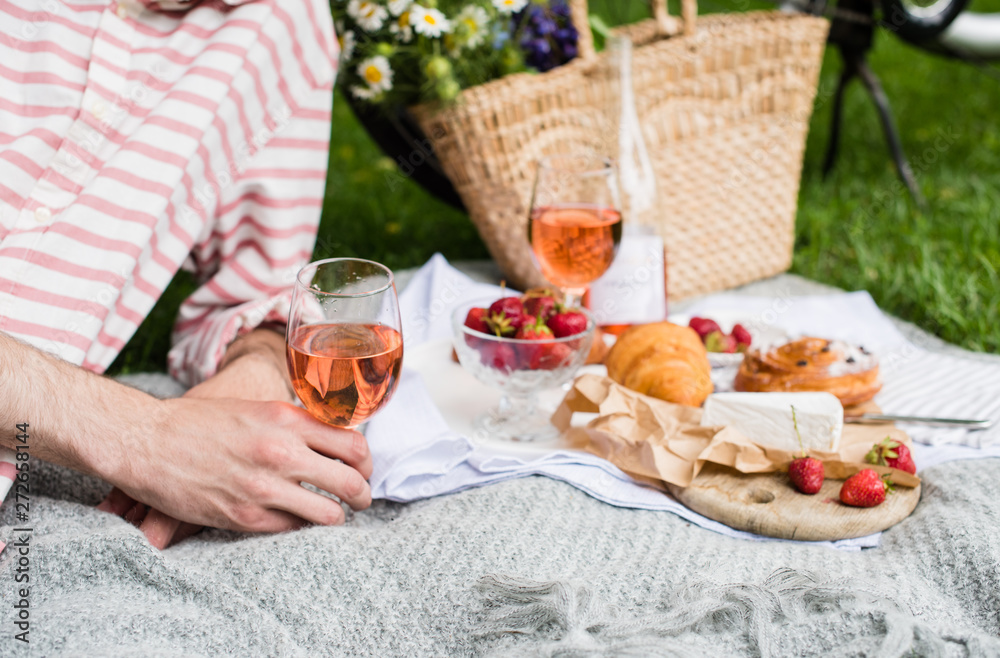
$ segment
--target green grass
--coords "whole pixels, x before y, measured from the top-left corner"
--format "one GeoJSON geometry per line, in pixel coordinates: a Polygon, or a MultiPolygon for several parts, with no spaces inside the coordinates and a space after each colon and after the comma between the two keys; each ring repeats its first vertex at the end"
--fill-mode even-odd
{"type": "MultiPolygon", "coordinates": [[[[827,140],[830,103],[818,103],[811,123],[800,195],[795,256],[792,271],[845,288],[869,290],[883,309],[913,322],[948,341],[979,351],[1000,351],[1000,186],[1000,131],[994,109],[1000,99],[1000,83],[968,65],[936,58],[887,38],[880,38],[871,60],[889,96],[906,151],[931,210],[921,214],[898,184],[873,105],[858,85],[846,96],[841,156],[833,173],[824,182],[820,170],[827,140]]],[[[837,57],[828,52],[822,77],[822,87],[832,88],[839,68],[837,57]]]]}
{"type": "Polygon", "coordinates": [[[319,258],[338,256],[355,256],[375,259],[394,269],[420,265],[438,250],[451,260],[489,258],[486,249],[466,214],[435,198],[401,173],[394,162],[383,154],[356,121],[349,107],[338,94],[334,103],[333,134],[325,203],[315,255],[319,258]]]}
{"type": "MultiPolygon", "coordinates": [[[[921,214],[898,185],[873,106],[856,82],[846,96],[840,158],[830,178],[823,180],[820,169],[828,137],[830,106],[821,90],[832,91],[841,66],[833,50],[827,52],[820,83],[821,93],[811,123],[800,193],[793,272],[847,289],[867,289],[884,310],[913,322],[948,341],[974,350],[1000,352],[1000,130],[995,109],[1000,105],[1000,83],[972,66],[928,55],[880,31],[871,61],[889,96],[905,147],[931,211],[921,214]]],[[[402,175],[370,140],[340,97],[335,103],[327,193],[316,256],[355,255],[378,260],[394,268],[418,266],[437,250],[450,259],[486,258],[486,251],[466,215],[435,199],[402,175]]],[[[195,286],[189,275],[177,277],[110,371],[163,370],[175,308],[195,286]]],[[[612,23],[641,16],[641,2],[624,5],[608,0],[591,4],[612,23]]],[[[976,0],[974,9],[1000,12],[1000,0],[976,0]]],[[[702,2],[703,9],[724,10],[719,4],[702,2]]]]}

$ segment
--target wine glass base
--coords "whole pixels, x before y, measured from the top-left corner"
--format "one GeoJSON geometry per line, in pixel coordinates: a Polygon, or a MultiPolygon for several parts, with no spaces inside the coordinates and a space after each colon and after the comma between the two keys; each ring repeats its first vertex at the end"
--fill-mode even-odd
{"type": "Polygon", "coordinates": [[[476,438],[521,442],[537,442],[550,441],[558,438],[560,431],[549,422],[553,410],[545,410],[536,408],[527,413],[516,415],[503,413],[497,408],[482,414],[475,419],[476,438]]]}

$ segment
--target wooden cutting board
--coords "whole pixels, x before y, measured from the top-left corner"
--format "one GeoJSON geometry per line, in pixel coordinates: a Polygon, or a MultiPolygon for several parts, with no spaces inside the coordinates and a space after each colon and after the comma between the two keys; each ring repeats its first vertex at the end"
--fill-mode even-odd
{"type": "Polygon", "coordinates": [[[688,488],[667,484],[668,489],[681,502],[698,513],[736,529],[777,538],[812,541],[835,540],[864,536],[887,529],[908,516],[919,502],[921,488],[898,487],[881,505],[871,508],[854,508],[839,502],[839,492],[844,480],[826,479],[820,492],[814,495],[802,495],[791,486],[786,473],[744,474],[724,466],[707,463],[688,488]]]}

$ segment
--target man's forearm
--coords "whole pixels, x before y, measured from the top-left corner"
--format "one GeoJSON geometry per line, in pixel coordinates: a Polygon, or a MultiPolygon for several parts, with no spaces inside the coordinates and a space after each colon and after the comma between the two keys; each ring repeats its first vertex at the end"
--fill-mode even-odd
{"type": "Polygon", "coordinates": [[[103,477],[122,470],[124,460],[128,460],[127,437],[134,434],[151,432],[159,420],[160,410],[156,398],[55,358],[0,332],[0,446],[15,448],[17,423],[29,423],[32,456],[103,477]]]}
{"type": "MultiPolygon", "coordinates": [[[[103,477],[120,470],[120,460],[127,459],[126,437],[137,432],[153,432],[157,421],[158,401],[151,396],[53,357],[0,332],[0,446],[15,448],[18,423],[29,423],[33,456],[103,477]]],[[[270,330],[258,329],[234,342],[229,349],[214,382],[216,392],[224,387],[228,397],[256,400],[293,400],[295,395],[291,391],[284,362],[284,344],[282,335],[270,330]]],[[[199,387],[191,390],[197,396],[199,387]]]]}

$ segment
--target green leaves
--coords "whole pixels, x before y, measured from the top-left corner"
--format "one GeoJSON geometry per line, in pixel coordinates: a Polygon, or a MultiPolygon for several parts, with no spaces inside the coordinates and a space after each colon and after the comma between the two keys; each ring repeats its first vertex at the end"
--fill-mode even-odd
{"type": "Polygon", "coordinates": [[[611,36],[611,29],[600,15],[590,14],[588,18],[590,28],[594,33],[595,37],[595,49],[599,50],[603,49],[605,41],[611,36]]]}
{"type": "Polygon", "coordinates": [[[872,449],[865,455],[865,462],[872,464],[884,466],[888,466],[887,459],[896,459],[899,455],[895,449],[901,445],[896,441],[887,436],[887,437],[880,442],[874,445],[872,449]]]}

